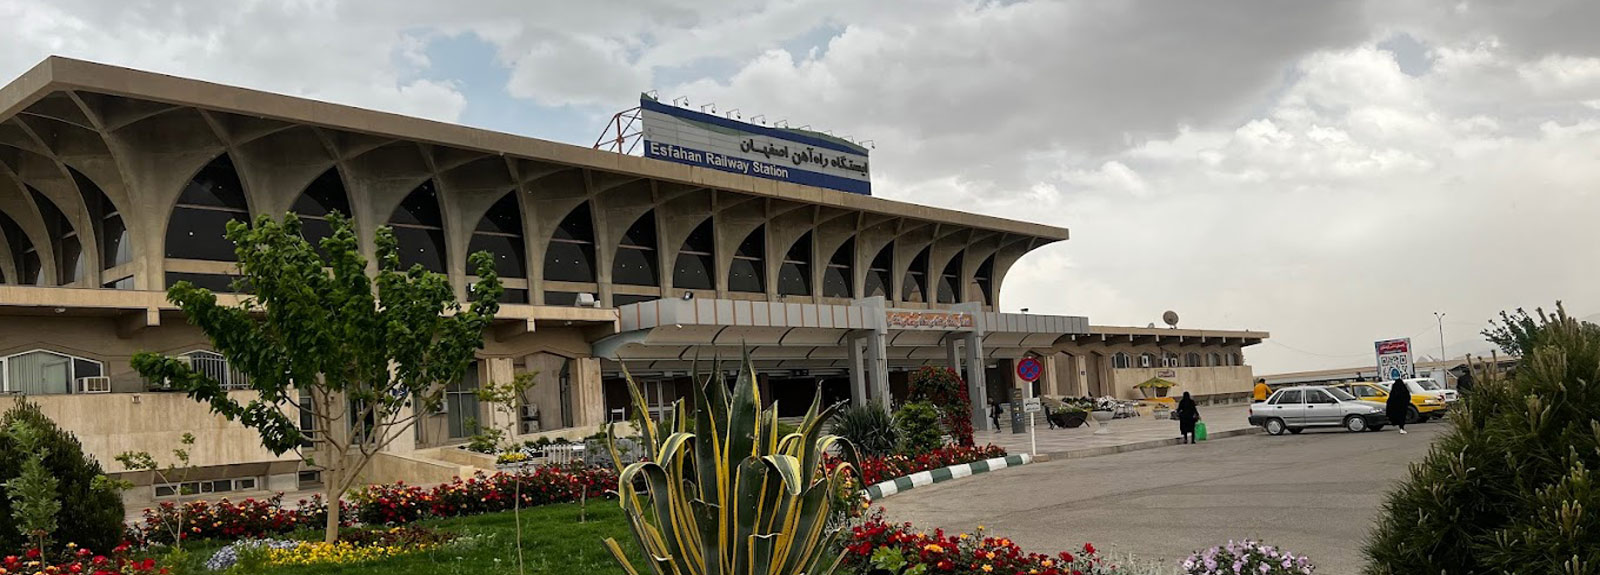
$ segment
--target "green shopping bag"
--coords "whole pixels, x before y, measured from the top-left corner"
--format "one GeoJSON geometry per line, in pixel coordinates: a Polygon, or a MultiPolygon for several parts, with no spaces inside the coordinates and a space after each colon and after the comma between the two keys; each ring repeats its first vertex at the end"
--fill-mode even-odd
{"type": "Polygon", "coordinates": [[[1203,422],[1196,422],[1194,431],[1195,439],[1198,441],[1203,441],[1207,440],[1207,429],[1206,424],[1203,422]]]}

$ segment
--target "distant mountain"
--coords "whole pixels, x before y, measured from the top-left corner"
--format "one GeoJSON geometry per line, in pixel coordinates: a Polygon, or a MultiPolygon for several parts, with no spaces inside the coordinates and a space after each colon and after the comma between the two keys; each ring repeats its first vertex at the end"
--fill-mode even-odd
{"type": "Polygon", "coordinates": [[[1594,314],[1580,319],[1580,321],[1600,325],[1600,314],[1594,314]]]}

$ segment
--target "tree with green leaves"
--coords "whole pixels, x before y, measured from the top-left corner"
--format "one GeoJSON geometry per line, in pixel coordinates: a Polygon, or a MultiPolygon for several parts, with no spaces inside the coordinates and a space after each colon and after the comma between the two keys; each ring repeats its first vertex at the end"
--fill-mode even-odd
{"type": "Polygon", "coordinates": [[[42,431],[19,422],[11,425],[10,434],[29,455],[23,460],[19,476],[5,483],[5,487],[12,504],[12,518],[20,530],[33,540],[35,548],[43,552],[46,548],[46,541],[57,528],[57,515],[62,507],[58,492],[59,480],[51,474],[45,465],[45,458],[50,454],[42,431]]]}
{"type": "MultiPolygon", "coordinates": [[[[0,484],[13,482],[23,475],[25,463],[36,459],[55,482],[54,491],[61,507],[55,514],[55,533],[60,534],[47,551],[59,551],[62,544],[70,542],[94,550],[109,550],[122,540],[125,514],[117,481],[109,479],[98,462],[85,451],[74,435],[48,418],[38,404],[23,398],[0,416],[0,484]],[[15,430],[26,429],[31,438],[24,442],[15,435],[15,430]]],[[[20,549],[36,541],[16,520],[14,502],[0,487],[0,549],[20,549]]]]}
{"type": "Polygon", "coordinates": [[[180,439],[180,447],[172,450],[173,460],[164,466],[158,463],[152,454],[142,451],[130,451],[121,453],[114,458],[130,471],[149,472],[157,484],[176,484],[176,515],[169,520],[166,514],[160,515],[163,525],[171,535],[175,549],[181,549],[183,541],[182,535],[186,509],[184,502],[186,496],[194,494],[194,489],[188,486],[188,479],[194,470],[190,452],[197,438],[191,433],[185,432],[180,439]]]}
{"type": "MultiPolygon", "coordinates": [[[[524,403],[527,391],[534,387],[537,372],[525,372],[514,375],[513,381],[506,383],[492,382],[475,391],[478,401],[489,406],[491,410],[500,413],[500,421],[514,421],[524,403]]],[[[517,572],[520,574],[525,572],[522,524],[520,520],[520,511],[522,500],[523,470],[518,469],[513,491],[513,514],[516,531],[515,542],[517,554],[517,572]]],[[[491,425],[473,438],[473,443],[480,443],[492,446],[492,452],[497,455],[511,448],[516,443],[507,439],[507,435],[498,427],[491,425]]]]}
{"type": "Polygon", "coordinates": [[[264,215],[252,225],[230,221],[225,236],[235,243],[239,277],[233,288],[244,295],[236,305],[223,305],[211,291],[181,281],[169,288],[168,297],[204,332],[232,368],[247,376],[255,397],[242,402],[215,381],[180,359],[147,352],[133,358],[133,367],[149,381],[163,382],[210,406],[212,411],[258,432],[264,447],[275,454],[295,451],[321,473],[329,508],[324,540],[338,540],[340,496],[354,486],[375,456],[412,429],[418,418],[439,410],[446,385],[459,379],[483,344],[482,335],[497,313],[503,290],[488,252],[472,253],[468,263],[479,279],[470,286],[470,304],[463,308],[447,278],[417,265],[402,270],[393,231],[381,226],[376,233],[377,275],[371,278],[350,221],[336,213],[328,217],[332,233],[315,248],[301,236],[299,219],[291,213],[280,222],[264,215]],[[302,433],[296,414],[313,423],[309,433],[302,433]]]}
{"type": "Polygon", "coordinates": [[[1449,430],[1437,439],[1425,460],[1411,467],[1409,478],[1390,494],[1378,523],[1366,545],[1369,575],[1440,573],[1558,573],[1574,575],[1600,573],[1600,486],[1600,338],[1600,327],[1570,318],[1559,304],[1555,314],[1502,316],[1505,339],[1495,342],[1520,358],[1518,369],[1509,378],[1481,365],[1474,369],[1477,382],[1459,411],[1451,413],[1449,430]]]}

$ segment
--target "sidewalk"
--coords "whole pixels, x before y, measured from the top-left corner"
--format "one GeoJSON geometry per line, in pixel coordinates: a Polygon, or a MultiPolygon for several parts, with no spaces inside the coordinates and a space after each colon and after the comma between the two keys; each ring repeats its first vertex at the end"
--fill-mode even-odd
{"type": "MultiPolygon", "coordinates": [[[[1042,417],[1036,418],[1037,452],[1041,459],[1066,459],[1096,456],[1177,444],[1179,438],[1178,421],[1148,416],[1116,419],[1108,424],[1109,433],[1096,435],[1097,428],[1092,420],[1075,429],[1050,429],[1042,417]]],[[[1201,415],[1207,426],[1209,438],[1214,440],[1257,432],[1258,428],[1251,427],[1247,421],[1248,405],[1201,407],[1201,415]]],[[[1009,454],[1030,453],[1029,433],[1011,433],[1009,421],[1003,421],[1005,432],[981,431],[974,434],[977,444],[991,443],[1005,448],[1009,454]]]]}

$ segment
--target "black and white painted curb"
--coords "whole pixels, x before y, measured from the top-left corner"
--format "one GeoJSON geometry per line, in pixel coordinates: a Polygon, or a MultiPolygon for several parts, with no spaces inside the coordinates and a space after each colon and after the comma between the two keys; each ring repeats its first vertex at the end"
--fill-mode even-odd
{"type": "Polygon", "coordinates": [[[1030,454],[1018,454],[924,471],[882,482],[868,487],[865,491],[867,498],[874,501],[918,487],[996,470],[1028,464],[1034,461],[1030,454]]]}

